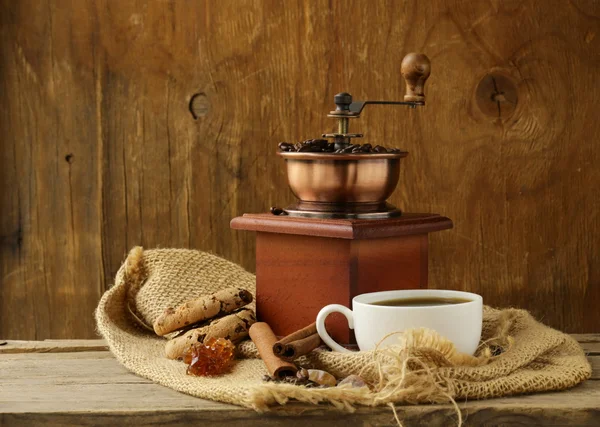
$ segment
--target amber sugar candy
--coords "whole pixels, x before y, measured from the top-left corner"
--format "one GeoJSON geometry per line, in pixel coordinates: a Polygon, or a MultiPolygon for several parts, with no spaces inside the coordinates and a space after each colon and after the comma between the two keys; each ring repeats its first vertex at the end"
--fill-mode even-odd
{"type": "Polygon", "coordinates": [[[190,375],[201,376],[215,376],[223,374],[230,370],[233,362],[235,346],[230,340],[223,338],[213,338],[208,338],[207,342],[194,344],[184,355],[184,362],[189,365],[186,372],[190,375]]]}

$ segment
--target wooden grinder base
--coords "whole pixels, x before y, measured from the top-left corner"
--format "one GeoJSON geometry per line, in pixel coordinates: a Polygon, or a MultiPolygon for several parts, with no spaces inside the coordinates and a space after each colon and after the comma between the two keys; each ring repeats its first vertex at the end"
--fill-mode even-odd
{"type": "MultiPolygon", "coordinates": [[[[278,216],[268,214],[245,214],[232,220],[230,225],[234,229],[256,231],[256,302],[258,319],[268,323],[277,336],[285,336],[315,321],[317,313],[324,305],[336,303],[351,307],[352,297],[363,293],[389,290],[426,288],[428,269],[428,232],[452,228],[451,219],[435,214],[404,214],[399,218],[372,220],[338,219],[321,219],[278,216]]],[[[345,318],[337,313],[328,317],[327,328],[332,337],[341,344],[354,344],[354,335],[349,329],[345,318]]]]}

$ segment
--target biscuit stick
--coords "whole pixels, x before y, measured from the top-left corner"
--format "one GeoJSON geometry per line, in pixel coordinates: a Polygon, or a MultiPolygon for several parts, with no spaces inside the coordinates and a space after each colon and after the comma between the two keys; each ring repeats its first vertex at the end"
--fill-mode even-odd
{"type": "Polygon", "coordinates": [[[153,326],[156,334],[162,336],[168,333],[181,329],[185,327],[217,316],[221,316],[229,313],[252,302],[252,294],[246,290],[235,287],[231,287],[219,291],[211,295],[204,296],[194,300],[186,302],[175,309],[169,308],[154,322],[153,326]]]}
{"type": "Polygon", "coordinates": [[[212,337],[217,338],[225,338],[235,342],[247,337],[250,326],[255,323],[256,319],[253,310],[243,308],[238,311],[220,318],[214,320],[207,325],[190,330],[168,341],[165,347],[166,356],[171,359],[182,357],[186,350],[196,342],[204,342],[212,337]]]}

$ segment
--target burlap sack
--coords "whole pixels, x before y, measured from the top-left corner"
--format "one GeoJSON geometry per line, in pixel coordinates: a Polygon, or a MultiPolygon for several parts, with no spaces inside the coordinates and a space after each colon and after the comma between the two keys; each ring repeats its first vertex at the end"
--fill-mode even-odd
{"type": "Polygon", "coordinates": [[[164,352],[165,339],[155,335],[150,326],[165,308],[234,285],[255,292],[255,277],[239,266],[210,254],[192,250],[174,249],[143,250],[135,247],[117,274],[115,285],[102,297],[96,312],[98,330],[119,362],[132,372],[175,390],[195,396],[263,410],[273,403],[283,404],[292,398],[311,403],[328,402],[351,411],[356,404],[372,406],[392,403],[447,402],[453,399],[477,399],[570,388],[591,376],[591,368],[577,342],[567,335],[536,322],[526,311],[513,309],[499,310],[485,308],[482,342],[476,357],[458,354],[451,343],[429,330],[410,331],[399,335],[398,345],[375,351],[347,354],[325,351],[316,351],[298,361],[298,365],[326,370],[339,378],[358,373],[370,384],[370,389],[339,387],[323,389],[309,389],[288,384],[263,383],[262,378],[266,370],[251,341],[244,341],[239,347],[241,358],[229,374],[216,378],[187,376],[184,362],[166,359],[164,352]]]}

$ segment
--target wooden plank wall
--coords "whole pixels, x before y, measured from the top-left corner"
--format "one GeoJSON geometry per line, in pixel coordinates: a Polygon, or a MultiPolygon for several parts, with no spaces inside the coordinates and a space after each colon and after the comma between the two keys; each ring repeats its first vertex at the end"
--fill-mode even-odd
{"type": "Polygon", "coordinates": [[[600,83],[600,2],[592,0],[329,1],[223,0],[215,1],[1,0],[0,173],[0,337],[13,339],[94,338],[92,311],[131,246],[188,247],[211,251],[253,270],[253,234],[229,230],[229,219],[244,212],[258,212],[291,202],[282,163],[274,154],[277,142],[303,140],[334,128],[326,116],[334,94],[346,89],[357,99],[402,99],[404,89],[399,70],[404,53],[424,51],[433,61],[426,109],[371,107],[352,129],[365,132],[367,141],[409,150],[399,188],[390,201],[408,211],[441,213],[455,220],[455,229],[431,236],[430,282],[432,287],[465,289],[481,293],[489,305],[525,307],[549,324],[569,332],[600,332],[600,182],[599,115],[600,83]],[[191,116],[188,103],[196,93],[199,117],[191,116]]]}

